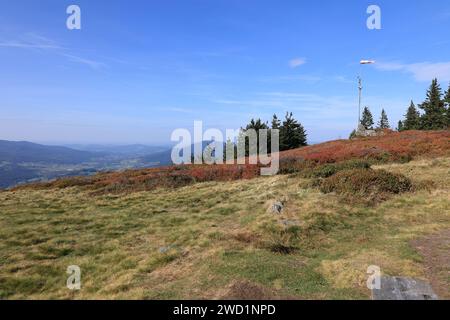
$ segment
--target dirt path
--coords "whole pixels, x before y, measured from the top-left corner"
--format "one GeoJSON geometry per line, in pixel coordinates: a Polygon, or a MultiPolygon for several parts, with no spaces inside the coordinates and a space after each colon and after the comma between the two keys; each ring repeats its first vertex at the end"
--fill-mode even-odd
{"type": "Polygon", "coordinates": [[[450,229],[424,238],[411,241],[412,246],[417,249],[419,253],[423,256],[426,270],[426,274],[434,290],[440,299],[450,299],[450,229]]]}

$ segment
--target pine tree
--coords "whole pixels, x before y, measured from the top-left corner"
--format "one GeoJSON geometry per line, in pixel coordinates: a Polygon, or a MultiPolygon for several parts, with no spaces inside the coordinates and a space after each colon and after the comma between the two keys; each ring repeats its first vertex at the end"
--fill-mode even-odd
{"type": "Polygon", "coordinates": [[[224,149],[224,153],[223,155],[224,159],[224,163],[227,161],[235,160],[237,157],[237,148],[234,142],[229,138],[228,138],[225,144],[224,149]],[[233,155],[233,159],[229,158],[226,157],[229,155],[233,155]]]}
{"type": "Polygon", "coordinates": [[[238,160],[241,155],[242,154],[238,154],[243,148],[244,152],[244,156],[248,156],[249,152],[249,148],[247,144],[247,140],[248,140],[245,135],[245,128],[244,130],[241,126],[237,139],[236,148],[237,152],[236,157],[238,160]]]}
{"type": "Polygon", "coordinates": [[[271,153],[272,141],[272,134],[271,130],[278,130],[281,128],[281,122],[278,118],[276,114],[274,114],[271,123],[271,129],[270,128],[268,132],[267,143],[267,151],[269,155],[271,153]]]}
{"type": "Polygon", "coordinates": [[[247,125],[245,130],[252,129],[253,129],[258,132],[259,132],[260,129],[267,129],[269,128],[266,122],[265,124],[261,119],[256,119],[258,120],[251,119],[250,123],[247,125]]]}
{"type": "Polygon", "coordinates": [[[363,111],[362,116],[361,123],[364,127],[366,129],[372,129],[374,124],[373,117],[368,107],[366,106],[363,111]]]}
{"type": "Polygon", "coordinates": [[[387,115],[384,109],[382,109],[382,111],[380,119],[378,123],[378,129],[389,129],[390,127],[387,115]]]}
{"type": "MultiPolygon", "coordinates": [[[[243,132],[244,133],[248,130],[253,129],[256,133],[257,144],[257,148],[256,152],[260,153],[259,152],[260,146],[259,135],[259,131],[262,129],[269,129],[268,124],[263,122],[261,119],[256,119],[258,120],[251,119],[250,123],[247,125],[245,129],[242,129],[241,136],[243,132]]],[[[247,137],[244,142],[242,137],[240,143],[245,143],[246,156],[249,156],[250,151],[249,146],[249,144],[245,141],[250,141],[247,137]]]]}
{"type": "Polygon", "coordinates": [[[281,125],[281,121],[277,118],[276,114],[274,114],[273,117],[271,124],[271,128],[274,129],[280,129],[281,125]]]}
{"type": "Polygon", "coordinates": [[[421,117],[421,129],[428,130],[436,130],[445,128],[447,125],[447,119],[446,119],[444,102],[442,99],[442,92],[437,80],[438,79],[433,79],[432,83],[430,87],[427,92],[427,97],[425,101],[419,106],[425,112],[421,117]]]}
{"type": "Polygon", "coordinates": [[[293,118],[293,114],[288,112],[286,115],[282,125],[280,129],[280,149],[281,151],[293,149],[298,148],[302,146],[307,146],[307,135],[303,126],[299,123],[293,118]]]}
{"type": "Polygon", "coordinates": [[[444,100],[446,107],[446,113],[447,127],[450,127],[450,85],[449,83],[449,87],[447,91],[446,92],[444,100]]]}
{"type": "Polygon", "coordinates": [[[404,131],[404,125],[402,121],[400,119],[398,123],[397,130],[399,132],[404,131]]]}
{"type": "Polygon", "coordinates": [[[411,103],[407,110],[407,112],[405,116],[405,120],[403,122],[403,130],[415,130],[420,129],[420,114],[415,105],[413,101],[411,101],[411,103]]]}

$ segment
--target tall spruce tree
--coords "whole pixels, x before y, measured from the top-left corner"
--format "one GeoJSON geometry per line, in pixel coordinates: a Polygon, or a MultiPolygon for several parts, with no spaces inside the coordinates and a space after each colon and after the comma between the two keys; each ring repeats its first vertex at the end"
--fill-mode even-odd
{"type": "Polygon", "coordinates": [[[390,127],[388,118],[386,113],[384,109],[382,109],[382,111],[380,119],[378,123],[378,129],[389,129],[390,127]]]}
{"type": "Polygon", "coordinates": [[[415,105],[413,101],[411,101],[410,105],[407,110],[407,112],[405,116],[405,120],[403,122],[403,130],[415,130],[420,129],[420,114],[415,105]]]}
{"type": "Polygon", "coordinates": [[[444,103],[445,101],[446,109],[447,127],[450,127],[450,83],[449,86],[445,94],[444,103]]]}
{"type": "Polygon", "coordinates": [[[271,153],[272,143],[272,134],[271,130],[280,130],[281,126],[281,122],[278,118],[276,114],[274,114],[271,123],[271,127],[268,132],[267,145],[267,152],[270,153],[271,153]]]}
{"type": "Polygon", "coordinates": [[[361,124],[363,125],[365,129],[373,129],[374,122],[373,119],[372,113],[371,113],[369,108],[366,106],[363,111],[361,120],[361,124]]]}
{"type": "Polygon", "coordinates": [[[442,91],[438,83],[437,79],[433,79],[430,87],[427,92],[427,96],[425,101],[418,106],[425,112],[421,117],[421,129],[428,130],[436,130],[445,128],[447,125],[447,120],[446,118],[444,101],[442,98],[442,91]]]}
{"type": "Polygon", "coordinates": [[[293,149],[298,148],[302,146],[307,146],[307,135],[303,126],[293,118],[293,114],[288,112],[287,112],[284,120],[280,129],[280,149],[281,151],[293,149]]]}
{"type": "Polygon", "coordinates": [[[271,126],[272,129],[280,129],[281,125],[281,121],[278,119],[276,114],[274,114],[272,119],[271,126]]]}

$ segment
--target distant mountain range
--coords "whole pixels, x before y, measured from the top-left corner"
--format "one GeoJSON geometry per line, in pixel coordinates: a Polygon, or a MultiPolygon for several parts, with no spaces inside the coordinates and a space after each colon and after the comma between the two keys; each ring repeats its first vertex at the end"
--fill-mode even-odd
{"type": "Polygon", "coordinates": [[[165,151],[171,148],[168,146],[149,146],[140,144],[124,145],[110,145],[88,144],[85,145],[79,144],[66,145],[72,149],[91,152],[99,152],[112,154],[123,155],[134,155],[132,156],[142,155],[142,156],[164,151],[165,151]]]}
{"type": "Polygon", "coordinates": [[[59,177],[92,174],[99,171],[151,167],[172,164],[170,147],[158,146],[132,145],[113,146],[109,145],[87,145],[57,146],[49,146],[23,141],[19,142],[0,140],[0,188],[7,188],[22,183],[53,179],[59,177]]]}
{"type": "MultiPolygon", "coordinates": [[[[97,145],[93,144],[83,145],[51,146],[22,141],[19,142],[0,140],[0,188],[7,188],[19,184],[40,181],[44,181],[67,176],[90,175],[100,171],[105,171],[166,166],[172,164],[171,153],[173,149],[169,146],[149,146],[138,144],[113,146],[115,145],[97,145]]],[[[204,150],[211,141],[202,141],[202,150],[204,150]]],[[[194,145],[191,145],[191,152],[194,153],[194,145]]]]}
{"type": "MultiPolygon", "coordinates": [[[[172,152],[172,148],[169,149],[142,157],[141,160],[146,163],[153,163],[158,162],[161,166],[166,165],[170,165],[173,163],[171,158],[172,152]]],[[[194,155],[195,151],[195,145],[200,146],[200,144],[201,144],[201,150],[203,151],[209,144],[213,142],[214,141],[204,141],[201,143],[195,144],[191,144],[191,154],[194,155]]],[[[225,145],[224,143],[224,147],[225,149],[225,145]]]]}
{"type": "Polygon", "coordinates": [[[102,154],[71,149],[66,147],[54,146],[47,146],[24,141],[18,142],[0,140],[0,162],[3,161],[14,163],[41,163],[64,164],[74,164],[82,162],[86,162],[92,160],[93,158],[102,156],[102,154]]]}

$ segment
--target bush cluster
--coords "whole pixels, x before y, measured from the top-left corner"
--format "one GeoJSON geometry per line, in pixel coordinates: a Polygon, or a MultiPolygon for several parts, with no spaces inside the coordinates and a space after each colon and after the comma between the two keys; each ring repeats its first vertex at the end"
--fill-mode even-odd
{"type": "Polygon", "coordinates": [[[280,163],[280,167],[279,174],[292,174],[296,173],[306,178],[326,178],[331,176],[342,170],[357,169],[366,169],[370,168],[370,164],[368,161],[356,159],[334,163],[330,163],[322,164],[312,161],[307,161],[291,157],[281,159],[280,163]]]}
{"type": "Polygon", "coordinates": [[[406,177],[400,174],[391,173],[384,170],[360,169],[350,169],[341,171],[325,179],[320,182],[320,190],[325,193],[329,193],[333,192],[350,197],[352,199],[359,199],[364,201],[373,202],[379,201],[387,199],[391,195],[411,191],[413,187],[412,182],[406,177]]]}
{"type": "Polygon", "coordinates": [[[356,160],[351,160],[338,163],[320,165],[314,168],[310,173],[311,177],[318,178],[327,178],[332,176],[339,172],[344,170],[359,169],[370,169],[370,163],[366,161],[355,159],[356,160]]]}

